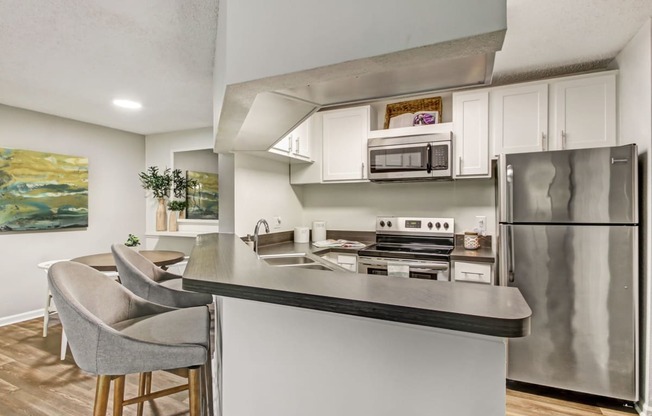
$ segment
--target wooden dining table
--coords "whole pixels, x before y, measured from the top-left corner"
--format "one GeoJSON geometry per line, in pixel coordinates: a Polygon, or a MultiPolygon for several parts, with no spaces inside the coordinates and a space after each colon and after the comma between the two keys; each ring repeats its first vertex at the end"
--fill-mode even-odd
{"type": "MultiPolygon", "coordinates": [[[[107,272],[108,271],[118,271],[112,254],[111,252],[105,253],[93,254],[74,258],[69,261],[85,264],[99,271],[107,272]]],[[[179,251],[163,250],[140,250],[139,253],[158,266],[164,268],[184,260],[185,254],[179,251]]]]}

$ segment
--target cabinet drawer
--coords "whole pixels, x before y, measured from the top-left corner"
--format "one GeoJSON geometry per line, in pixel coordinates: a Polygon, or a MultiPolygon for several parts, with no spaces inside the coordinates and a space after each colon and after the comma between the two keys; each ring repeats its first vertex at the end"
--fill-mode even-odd
{"type": "Polygon", "coordinates": [[[479,283],[492,284],[492,265],[487,263],[465,262],[455,261],[453,266],[454,268],[454,280],[458,281],[479,283]]]}

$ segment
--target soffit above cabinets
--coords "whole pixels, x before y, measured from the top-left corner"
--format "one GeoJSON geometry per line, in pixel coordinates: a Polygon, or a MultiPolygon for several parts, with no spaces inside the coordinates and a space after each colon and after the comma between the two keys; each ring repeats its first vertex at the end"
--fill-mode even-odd
{"type": "Polygon", "coordinates": [[[390,97],[406,96],[432,91],[488,84],[491,80],[495,52],[502,47],[506,31],[506,0],[473,1],[417,0],[410,4],[411,12],[407,13],[405,4],[386,0],[363,1],[359,4],[338,0],[321,9],[317,21],[308,22],[302,21],[316,2],[286,3],[280,2],[277,7],[293,6],[286,16],[281,9],[275,11],[277,16],[285,16],[270,26],[256,16],[265,10],[262,0],[224,0],[219,4],[227,12],[219,14],[217,59],[225,59],[223,67],[216,66],[216,79],[223,84],[216,86],[215,107],[216,117],[214,150],[218,152],[245,150],[266,150],[320,108],[390,97]],[[220,40],[220,33],[247,35],[252,30],[258,34],[250,40],[264,57],[248,55],[248,43],[237,37],[238,55],[233,55],[236,44],[233,36],[220,40]],[[368,17],[342,21],[342,10],[352,8],[373,9],[374,24],[370,25],[368,17]],[[297,37],[274,39],[275,29],[286,24],[297,28],[297,37]],[[327,27],[332,31],[329,37],[313,32],[327,27]],[[426,18],[420,14],[423,10],[441,12],[426,18]],[[255,16],[242,17],[242,10],[253,11],[255,16]],[[306,37],[301,35],[301,30],[307,31],[306,37]]]}

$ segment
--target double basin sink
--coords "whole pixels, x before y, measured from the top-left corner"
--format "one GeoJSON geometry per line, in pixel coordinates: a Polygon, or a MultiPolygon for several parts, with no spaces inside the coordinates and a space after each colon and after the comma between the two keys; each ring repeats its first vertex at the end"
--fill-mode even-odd
{"type": "Polygon", "coordinates": [[[330,265],[317,261],[305,253],[286,253],[284,254],[276,254],[260,255],[259,258],[265,261],[268,265],[278,267],[288,267],[315,270],[319,270],[332,271],[340,268],[334,265],[330,265]]]}

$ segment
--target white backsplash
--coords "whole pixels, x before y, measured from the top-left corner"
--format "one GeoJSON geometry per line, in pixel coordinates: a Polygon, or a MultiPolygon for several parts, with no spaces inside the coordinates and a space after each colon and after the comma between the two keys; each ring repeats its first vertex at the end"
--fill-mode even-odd
{"type": "Polygon", "coordinates": [[[495,188],[493,179],[466,179],[447,182],[385,183],[367,183],[303,185],[303,222],[308,225],[314,220],[326,220],[328,229],[374,231],[376,215],[455,217],[455,232],[460,233],[471,230],[476,226],[476,216],[487,216],[487,234],[495,235],[495,188]]]}

